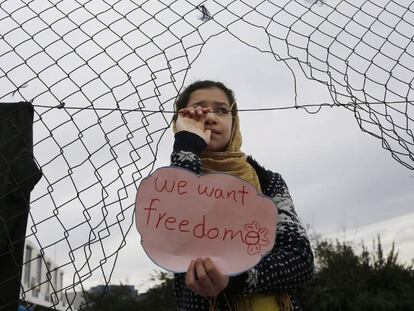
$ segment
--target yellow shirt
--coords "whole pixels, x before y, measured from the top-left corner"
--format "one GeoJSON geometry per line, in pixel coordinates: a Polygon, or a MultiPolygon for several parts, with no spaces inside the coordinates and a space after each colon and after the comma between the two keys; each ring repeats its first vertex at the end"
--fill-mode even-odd
{"type": "Polygon", "coordinates": [[[276,297],[272,295],[267,295],[253,294],[245,297],[241,297],[242,303],[244,310],[261,311],[280,311],[279,304],[277,301],[276,297]],[[251,309],[245,307],[250,307],[251,305],[251,309]]]}

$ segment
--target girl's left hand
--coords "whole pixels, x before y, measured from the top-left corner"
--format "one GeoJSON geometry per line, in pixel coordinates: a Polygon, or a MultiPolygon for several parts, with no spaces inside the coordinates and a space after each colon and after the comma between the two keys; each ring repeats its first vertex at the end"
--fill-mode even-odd
{"type": "Polygon", "coordinates": [[[200,259],[202,258],[197,258],[197,260],[192,260],[187,271],[186,276],[186,284],[192,291],[201,296],[206,297],[215,297],[221,293],[227,286],[229,282],[229,277],[224,275],[219,271],[210,258],[200,259]]]}
{"type": "Polygon", "coordinates": [[[177,119],[175,124],[177,132],[184,131],[191,132],[201,137],[205,141],[208,146],[211,139],[211,129],[206,128],[206,124],[208,113],[212,112],[212,109],[209,107],[190,107],[188,108],[184,108],[179,111],[177,119]]]}

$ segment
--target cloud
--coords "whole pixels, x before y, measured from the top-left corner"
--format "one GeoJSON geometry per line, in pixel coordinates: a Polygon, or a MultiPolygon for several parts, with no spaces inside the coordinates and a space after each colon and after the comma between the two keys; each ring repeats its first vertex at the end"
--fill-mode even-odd
{"type": "Polygon", "coordinates": [[[363,241],[366,246],[370,247],[372,241],[376,240],[379,235],[381,240],[385,255],[391,249],[393,241],[395,244],[395,249],[398,253],[401,261],[408,264],[412,263],[414,259],[414,212],[399,216],[358,228],[347,228],[347,230],[343,232],[337,232],[324,235],[326,238],[352,241],[359,245],[363,241]]]}

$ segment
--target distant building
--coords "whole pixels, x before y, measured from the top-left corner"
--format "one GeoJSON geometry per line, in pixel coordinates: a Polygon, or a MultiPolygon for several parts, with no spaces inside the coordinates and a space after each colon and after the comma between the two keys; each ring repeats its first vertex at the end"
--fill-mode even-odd
{"type": "Polygon", "coordinates": [[[60,291],[63,287],[63,281],[64,271],[60,268],[49,258],[43,254],[35,244],[28,240],[26,240],[25,244],[23,261],[22,278],[21,282],[22,286],[20,296],[24,298],[27,301],[40,306],[49,307],[53,306],[58,310],[66,310],[68,306],[64,291],[60,291]]]}
{"type": "MultiPolygon", "coordinates": [[[[42,253],[38,247],[32,242],[26,239],[23,260],[22,279],[21,281],[22,287],[20,295],[25,301],[30,302],[37,306],[41,306],[47,308],[53,307],[57,310],[68,310],[77,311],[86,302],[81,292],[68,291],[62,290],[63,284],[64,271],[53,261],[42,253]]],[[[90,288],[89,292],[97,294],[102,294],[122,287],[130,296],[138,298],[138,292],[133,285],[100,285],[90,288]]]]}

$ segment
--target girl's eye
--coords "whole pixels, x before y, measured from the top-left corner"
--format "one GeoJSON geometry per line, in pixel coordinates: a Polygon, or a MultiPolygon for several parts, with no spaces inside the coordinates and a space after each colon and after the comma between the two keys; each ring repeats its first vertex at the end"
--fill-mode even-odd
{"type": "Polygon", "coordinates": [[[225,114],[229,113],[229,110],[226,108],[217,108],[215,112],[219,114],[225,114]]]}

